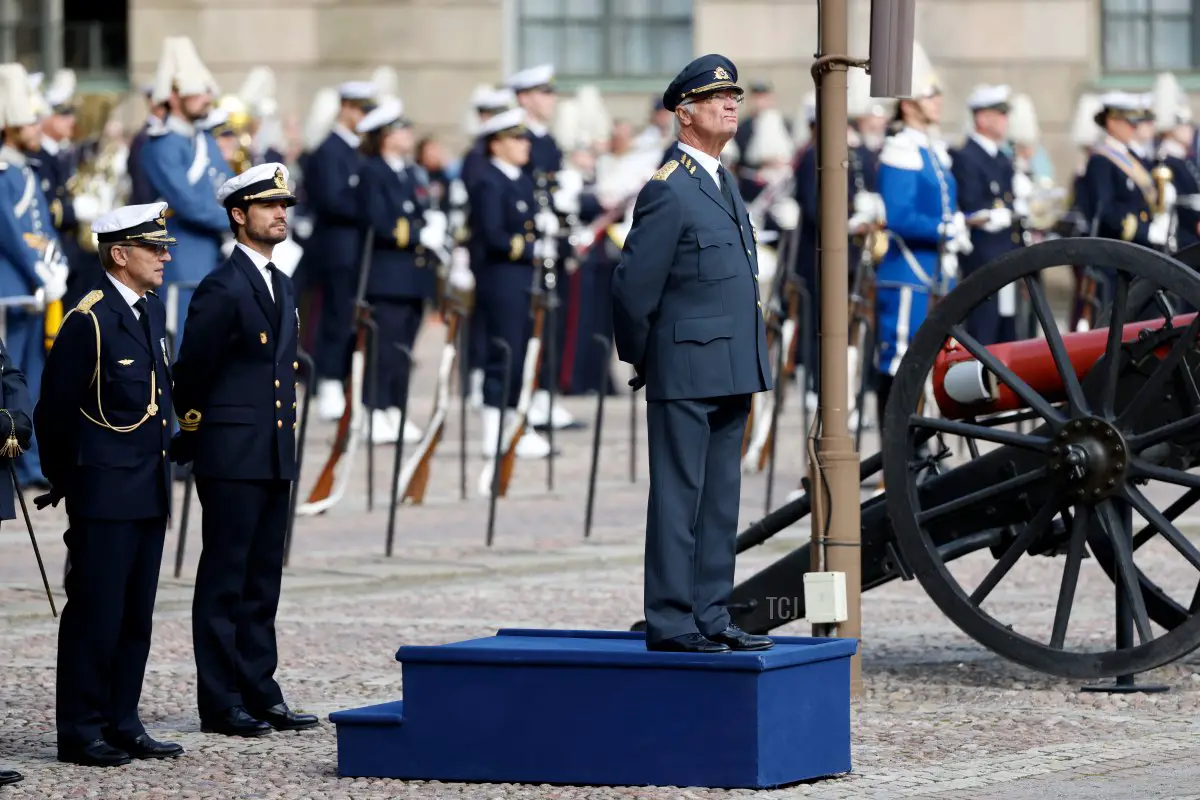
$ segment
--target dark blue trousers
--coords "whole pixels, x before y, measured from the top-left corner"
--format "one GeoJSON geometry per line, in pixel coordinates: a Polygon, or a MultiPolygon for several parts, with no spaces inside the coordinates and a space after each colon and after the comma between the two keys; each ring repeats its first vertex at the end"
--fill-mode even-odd
{"type": "Polygon", "coordinates": [[[749,394],[721,398],[650,402],[646,405],[650,480],[645,551],[645,578],[644,597],[647,642],[656,642],[690,633],[714,635],[731,624],[726,606],[733,587],[741,482],[741,445],[750,407],[749,394]]]}
{"type": "Polygon", "coordinates": [[[324,265],[312,275],[312,287],[321,291],[321,300],[317,325],[314,361],[318,378],[324,380],[343,380],[348,377],[351,356],[355,337],[353,329],[354,309],[359,277],[355,265],[324,265]]]}
{"type": "Polygon", "coordinates": [[[282,691],[274,679],[278,660],[275,631],[275,621],[280,594],[284,547],[291,482],[279,479],[238,481],[196,476],[197,495],[203,507],[202,526],[203,547],[196,577],[192,612],[193,636],[198,682],[198,710],[202,719],[213,717],[233,707],[242,705],[252,714],[284,701],[282,691]]]}
{"type": "Polygon", "coordinates": [[[167,521],[166,516],[137,520],[100,520],[71,517],[64,537],[71,565],[64,581],[67,598],[59,624],[56,687],[56,723],[59,747],[82,745],[99,738],[135,738],[146,732],[137,711],[151,642],[152,622],[167,521]]]}
{"type": "Polygon", "coordinates": [[[362,395],[364,404],[369,408],[376,409],[399,408],[403,406],[407,397],[410,371],[408,359],[396,345],[403,345],[411,352],[422,321],[424,308],[421,298],[370,298],[372,318],[378,327],[377,346],[378,350],[377,363],[378,398],[372,397],[369,372],[365,377],[362,395]]]}
{"type": "Polygon", "coordinates": [[[531,295],[533,267],[517,267],[494,268],[496,272],[476,293],[476,303],[481,312],[487,343],[487,356],[484,367],[485,375],[483,394],[483,405],[499,408],[515,408],[519,398],[527,344],[532,334],[531,295]],[[503,394],[505,352],[494,342],[496,338],[502,339],[511,351],[511,360],[508,372],[509,388],[507,398],[503,394]]]}

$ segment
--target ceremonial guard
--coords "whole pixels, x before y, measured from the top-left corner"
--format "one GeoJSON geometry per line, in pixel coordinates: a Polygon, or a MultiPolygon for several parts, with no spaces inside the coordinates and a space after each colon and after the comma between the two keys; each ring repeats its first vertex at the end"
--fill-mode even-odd
{"type": "Polygon", "coordinates": [[[308,256],[304,260],[306,286],[321,293],[314,357],[317,381],[316,411],[319,417],[328,421],[340,419],[345,410],[345,391],[343,382],[348,379],[353,338],[354,305],[360,272],[363,242],[362,215],[357,202],[360,173],[364,160],[355,128],[374,106],[375,87],[369,82],[353,81],[339,86],[340,107],[335,125],[320,145],[305,161],[305,189],[308,212],[313,218],[313,232],[305,247],[308,256]]]}
{"type": "MultiPolygon", "coordinates": [[[[402,101],[395,99],[384,102],[364,117],[357,127],[366,159],[360,174],[358,202],[374,232],[365,297],[379,331],[376,346],[378,362],[378,395],[373,395],[368,381],[363,381],[363,404],[372,411],[372,431],[376,442],[395,442],[400,436],[401,407],[407,396],[410,364],[397,345],[401,345],[411,352],[424,314],[424,303],[436,297],[437,269],[447,244],[447,218],[443,212],[430,209],[424,172],[411,162],[414,143],[410,124],[402,115],[402,101]]],[[[419,442],[423,432],[408,419],[404,431],[405,442],[419,442]]]]}
{"type": "MultiPolygon", "coordinates": [[[[29,447],[33,437],[33,407],[24,374],[13,361],[4,343],[0,340],[0,465],[2,469],[0,483],[0,520],[12,520],[17,518],[15,491],[9,466],[23,451],[29,447]]],[[[0,769],[0,786],[17,783],[23,780],[23,775],[15,770],[0,769]]]]}
{"type": "Polygon", "coordinates": [[[1161,138],[1157,151],[1158,163],[1170,171],[1170,179],[1175,188],[1176,197],[1175,206],[1176,224],[1172,227],[1172,251],[1181,250],[1200,241],[1200,170],[1189,148],[1194,136],[1194,127],[1188,99],[1173,74],[1163,73],[1156,78],[1153,108],[1157,129],[1161,138]]]}
{"type": "Polygon", "coordinates": [[[203,547],[197,571],[192,612],[194,646],[198,677],[198,702],[202,731],[253,737],[270,731],[308,728],[317,724],[317,717],[290,711],[274,678],[278,658],[275,633],[291,487],[296,478],[296,355],[299,320],[291,281],[271,263],[273,247],[288,238],[287,209],[295,202],[282,163],[255,166],[226,182],[218,192],[237,242],[229,258],[200,283],[193,298],[179,358],[174,368],[175,406],[181,432],[173,442],[173,460],[192,464],[198,496],[205,511],[202,526],[203,547]]]}
{"type": "Polygon", "coordinates": [[[177,353],[189,308],[193,286],[213,270],[219,261],[222,243],[228,233],[228,224],[215,196],[216,189],[231,173],[213,136],[201,124],[209,115],[216,84],[188,37],[169,37],[164,40],[162,54],[156,73],[152,102],[166,104],[168,112],[162,127],[153,127],[143,148],[141,165],[156,198],[167,202],[173,215],[172,230],[179,241],[178,256],[168,264],[165,279],[168,325],[177,353]],[[181,284],[173,294],[171,284],[181,284]]]}
{"type": "MultiPolygon", "coordinates": [[[[541,280],[540,265],[547,252],[548,238],[557,234],[554,216],[538,212],[532,179],[523,169],[530,156],[531,143],[525,127],[525,111],[512,109],[496,115],[483,124],[481,132],[486,138],[490,161],[473,187],[471,202],[471,252],[480,258],[471,262],[476,284],[475,300],[486,335],[487,350],[483,394],[481,450],[485,458],[494,455],[500,430],[507,433],[517,422],[510,409],[515,409],[522,389],[524,353],[531,334],[531,294],[535,280],[541,280]],[[504,354],[492,340],[499,338],[508,344],[511,354],[508,397],[504,397],[504,354]]],[[[515,447],[517,457],[540,458],[549,455],[549,442],[527,428],[515,447]]]]}
{"type": "Polygon", "coordinates": [[[153,132],[157,135],[161,135],[169,110],[165,100],[155,100],[155,85],[151,83],[143,87],[143,95],[147,104],[147,118],[140,130],[135,134],[129,144],[128,171],[130,182],[130,201],[136,204],[142,204],[154,201],[156,192],[150,183],[143,167],[144,147],[153,132]]]}
{"type": "MultiPolygon", "coordinates": [[[[554,66],[546,64],[520,71],[509,78],[507,85],[515,94],[517,104],[525,111],[525,125],[531,146],[529,158],[523,169],[532,180],[535,188],[535,207],[545,207],[563,220],[579,214],[581,183],[568,181],[574,175],[563,169],[564,154],[549,129],[557,104],[554,66]]],[[[533,394],[528,415],[530,424],[540,430],[552,424],[556,430],[582,427],[582,423],[574,419],[563,405],[556,403],[551,413],[548,385],[559,378],[557,371],[565,345],[567,327],[574,322],[568,319],[565,311],[568,306],[567,281],[563,261],[570,253],[565,229],[558,242],[559,257],[553,273],[553,285],[546,290],[555,292],[558,305],[554,329],[547,328],[544,339],[554,338],[555,364],[543,354],[537,388],[533,394]]]]}
{"type": "MultiPolygon", "coordinates": [[[[958,191],[958,207],[965,217],[972,244],[971,252],[962,254],[958,264],[964,277],[1023,244],[1013,213],[1015,164],[1002,148],[1008,139],[1008,116],[1011,94],[1007,85],[985,85],[974,88],[968,99],[967,106],[973,120],[973,129],[962,146],[952,153],[952,171],[958,191]]],[[[1016,285],[1010,283],[973,310],[967,322],[967,331],[986,346],[1015,339],[1016,285]]]]}
{"type": "Polygon", "coordinates": [[[615,341],[620,360],[635,366],[634,389],[645,385],[651,481],[646,524],[645,575],[646,646],[653,650],[711,653],[769,648],[770,638],[746,634],[733,625],[727,607],[733,584],[741,477],[741,447],[753,394],[773,389],[755,252],[755,232],[732,173],[719,163],[719,154],[736,132],[741,90],[734,64],[721,55],[705,55],[690,62],[668,86],[662,99],[679,121],[679,139],[669,159],[640,192],[613,284],[615,341]]]}
{"type": "Polygon", "coordinates": [[[942,113],[942,93],[937,77],[922,47],[914,42],[912,94],[898,103],[894,130],[881,150],[878,185],[884,204],[890,245],[876,271],[877,388],[878,418],[882,424],[892,382],[911,338],[924,320],[932,300],[945,294],[954,284],[958,268],[957,255],[970,253],[971,241],[963,213],[957,210],[957,188],[947,148],[934,136],[942,113]]]}
{"type": "MultiPolygon", "coordinates": [[[[0,147],[0,194],[8,212],[0,216],[4,223],[0,228],[0,297],[34,296],[29,307],[11,306],[5,312],[6,341],[12,358],[25,375],[33,403],[39,400],[47,341],[52,338],[62,320],[62,298],[66,292],[68,268],[56,235],[48,202],[30,159],[40,142],[41,134],[26,72],[20,64],[0,65],[0,97],[3,120],[3,143],[0,147]]],[[[40,462],[40,446],[36,436],[30,447],[15,465],[21,487],[43,487],[47,485],[40,462]]]]}
{"type": "Polygon", "coordinates": [[[70,561],[65,583],[67,599],[59,627],[56,703],[59,760],[87,766],[118,766],[136,758],[161,758],[182,754],[180,745],[154,741],[139,719],[138,706],[151,640],[153,614],[166,527],[171,508],[168,423],[172,385],[166,346],[165,307],[154,291],[162,285],[164,268],[176,240],[166,229],[166,203],[122,207],[93,222],[106,278],[67,314],[48,358],[34,422],[52,492],[37,499],[39,508],[65,498],[69,527],[64,536],[70,561]]]}

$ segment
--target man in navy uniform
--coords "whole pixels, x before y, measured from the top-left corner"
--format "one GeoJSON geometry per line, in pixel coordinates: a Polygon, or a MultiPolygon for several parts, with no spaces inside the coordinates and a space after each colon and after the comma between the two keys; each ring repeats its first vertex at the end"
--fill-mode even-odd
{"type": "Polygon", "coordinates": [[[166,344],[165,307],[153,290],[161,286],[169,247],[177,243],[166,227],[166,202],[119,208],[92,223],[106,277],[66,315],[44,369],[41,396],[33,415],[45,473],[54,488],[36,501],[40,508],[65,497],[69,528],[64,536],[70,561],[65,583],[67,599],[59,627],[56,706],[59,760],[89,766],[118,766],[136,758],[167,758],[184,752],[178,744],[157,742],[147,734],[138,716],[138,704],[151,642],[152,618],[171,499],[169,462],[171,379],[166,344]]]}
{"type": "MultiPolygon", "coordinates": [[[[32,403],[24,374],[14,363],[4,343],[0,340],[0,474],[0,520],[11,520],[16,518],[15,488],[9,466],[12,460],[29,447],[33,436],[32,403]]],[[[23,780],[22,774],[14,770],[0,769],[0,785],[14,784],[23,780]]]]}
{"type": "MultiPolygon", "coordinates": [[[[1014,162],[1001,148],[1008,137],[1008,114],[1010,106],[1010,88],[1005,85],[985,85],[974,88],[967,101],[974,125],[963,146],[952,153],[952,171],[958,187],[958,205],[968,224],[973,248],[959,257],[960,267],[964,278],[1007,252],[1022,246],[1021,232],[1014,225],[1013,194],[1014,162]]],[[[986,346],[1016,339],[1016,284],[1009,284],[972,311],[968,323],[968,331],[986,346]]]]}
{"type": "Polygon", "coordinates": [[[288,236],[287,211],[295,202],[283,164],[269,163],[252,167],[226,182],[218,193],[238,243],[229,258],[200,283],[192,300],[180,355],[174,369],[176,410],[181,432],[173,443],[172,459],[191,464],[199,498],[203,506],[201,555],[196,578],[193,605],[193,636],[198,675],[198,703],[202,731],[254,737],[274,729],[293,730],[317,725],[316,717],[290,711],[273,676],[277,666],[275,619],[279,601],[291,485],[296,478],[296,359],[299,322],[292,283],[271,261],[273,249],[288,236]]]}
{"type": "Polygon", "coordinates": [[[312,269],[305,277],[306,285],[320,290],[321,300],[314,352],[314,359],[317,376],[317,415],[327,421],[339,419],[345,411],[344,382],[349,374],[353,338],[354,307],[360,272],[363,241],[362,214],[357,203],[357,188],[364,157],[360,151],[360,139],[354,129],[374,106],[375,88],[370,82],[343,83],[339,88],[341,105],[334,128],[305,162],[304,187],[309,208],[313,216],[313,232],[305,247],[312,255],[304,260],[312,269]]]}
{"type": "Polygon", "coordinates": [[[613,280],[614,330],[619,359],[635,367],[634,389],[646,386],[651,485],[648,500],[645,567],[646,642],[648,649],[708,653],[764,649],[773,645],[768,637],[749,635],[733,625],[726,606],[732,589],[740,493],[741,445],[753,394],[773,389],[756,260],[756,235],[732,174],[719,163],[720,152],[736,132],[742,91],[732,61],[711,53],[689,63],[668,87],[662,99],[679,121],[679,139],[669,159],[638,194],[632,224],[613,280]]]}

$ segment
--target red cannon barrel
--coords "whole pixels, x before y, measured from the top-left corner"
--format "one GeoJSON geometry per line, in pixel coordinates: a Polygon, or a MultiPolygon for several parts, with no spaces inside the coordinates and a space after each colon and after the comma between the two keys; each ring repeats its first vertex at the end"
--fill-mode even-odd
{"type": "MultiPolygon", "coordinates": [[[[951,339],[944,345],[935,362],[933,372],[934,397],[944,418],[957,419],[1025,408],[1024,402],[958,342],[951,339]]],[[[1045,339],[1031,339],[1015,342],[992,345],[985,348],[1036,391],[1052,403],[1065,399],[1064,387],[1045,339]]],[[[1088,331],[1062,334],[1066,351],[1077,376],[1082,380],[1105,352],[1109,332],[1106,327],[1088,331]]],[[[1142,330],[1156,330],[1164,325],[1161,319],[1127,323],[1122,330],[1122,342],[1134,342],[1142,330]]],[[[1192,323],[1196,313],[1173,317],[1172,326],[1184,328],[1192,323]]]]}

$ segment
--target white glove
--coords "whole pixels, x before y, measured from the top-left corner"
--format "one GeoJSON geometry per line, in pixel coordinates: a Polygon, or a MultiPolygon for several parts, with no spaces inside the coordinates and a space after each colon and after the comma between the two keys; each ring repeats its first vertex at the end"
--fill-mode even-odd
{"type": "Polygon", "coordinates": [[[54,302],[59,300],[65,295],[67,274],[64,270],[44,268],[40,267],[37,271],[43,282],[44,295],[46,302],[54,302]]]}
{"type": "Polygon", "coordinates": [[[451,264],[448,278],[452,287],[460,291],[470,291],[474,289],[475,281],[473,273],[469,267],[469,255],[465,248],[459,247],[453,250],[451,256],[451,264]]]}
{"type": "Polygon", "coordinates": [[[89,223],[95,220],[101,214],[101,205],[99,199],[90,195],[85,194],[75,198],[73,202],[73,209],[78,220],[84,223],[89,223]]]}
{"type": "Polygon", "coordinates": [[[940,265],[943,276],[947,279],[955,279],[958,275],[958,257],[955,252],[947,250],[942,256],[940,265]]]}
{"type": "Polygon", "coordinates": [[[1152,245],[1164,246],[1167,242],[1170,230],[1171,217],[1171,213],[1163,213],[1155,216],[1148,227],[1147,238],[1152,245]]]}
{"type": "Polygon", "coordinates": [[[957,232],[954,241],[955,246],[953,252],[963,255],[969,255],[973,250],[973,243],[971,239],[971,233],[966,224],[965,215],[960,211],[955,214],[954,221],[957,232]]]}
{"type": "Polygon", "coordinates": [[[867,223],[882,222],[886,221],[886,209],[881,195],[869,192],[857,192],[854,198],[854,216],[864,218],[867,223]]]}
{"type": "Polygon", "coordinates": [[[938,227],[938,233],[946,240],[948,244],[956,239],[960,232],[959,224],[956,218],[961,215],[955,215],[955,217],[940,223],[938,227]]]}
{"type": "Polygon", "coordinates": [[[534,242],[533,255],[536,260],[540,260],[557,257],[557,244],[556,240],[552,239],[547,240],[543,239],[539,239],[534,242]]]}
{"type": "Polygon", "coordinates": [[[580,197],[583,187],[583,178],[578,172],[569,169],[559,171],[556,178],[558,186],[553,193],[553,206],[560,213],[566,215],[577,214],[580,209],[580,197]]]}
{"type": "Polygon", "coordinates": [[[444,247],[446,243],[448,222],[445,214],[439,211],[427,210],[424,214],[424,223],[419,235],[419,242],[427,249],[436,250],[444,247]]]}
{"type": "Polygon", "coordinates": [[[535,225],[538,231],[547,236],[554,237],[559,231],[559,224],[557,216],[552,212],[544,208],[535,215],[535,225]]]}
{"type": "Polygon", "coordinates": [[[1011,210],[1007,208],[1002,207],[991,209],[985,222],[982,228],[987,232],[992,233],[1011,228],[1013,223],[1013,214],[1011,210]]]}
{"type": "Polygon", "coordinates": [[[1028,218],[1031,212],[1029,199],[1022,197],[1015,197],[1013,204],[1013,214],[1020,218],[1028,218]]]}
{"type": "Polygon", "coordinates": [[[1175,208],[1178,198],[1178,193],[1173,181],[1165,184],[1162,201],[1164,209],[1169,212],[1175,208]]]}
{"type": "Polygon", "coordinates": [[[468,201],[468,194],[464,184],[461,180],[456,179],[450,183],[448,191],[447,203],[452,207],[461,207],[467,205],[468,201]]]}
{"type": "Polygon", "coordinates": [[[775,202],[768,211],[779,227],[784,230],[793,230],[798,226],[801,212],[799,205],[792,197],[783,197],[775,202]]]}
{"type": "Polygon", "coordinates": [[[1030,177],[1026,174],[1022,172],[1015,172],[1012,183],[1012,190],[1014,198],[1018,198],[1027,199],[1032,196],[1034,189],[1034,184],[1030,177]]]}

